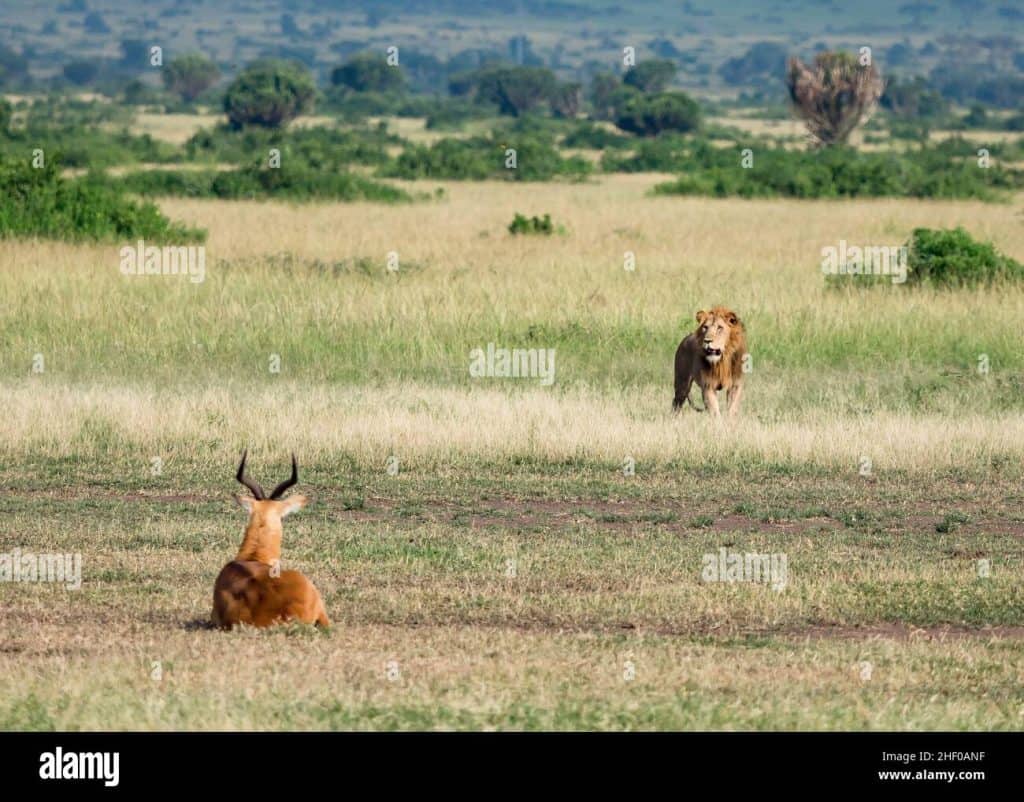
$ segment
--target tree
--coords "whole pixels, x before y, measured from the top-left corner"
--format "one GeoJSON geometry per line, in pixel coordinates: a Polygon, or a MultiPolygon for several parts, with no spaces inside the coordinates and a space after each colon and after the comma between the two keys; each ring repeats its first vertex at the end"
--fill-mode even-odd
{"type": "Polygon", "coordinates": [[[214,62],[202,54],[194,53],[179,56],[170,61],[162,70],[162,76],[165,88],[169,91],[180,95],[185,102],[191,102],[216,82],[220,75],[220,71],[214,62]]]}
{"type": "Polygon", "coordinates": [[[932,4],[924,2],[915,2],[901,5],[898,10],[901,15],[910,16],[913,27],[921,27],[923,18],[935,14],[937,7],[932,4]]]}
{"type": "Polygon", "coordinates": [[[895,78],[888,82],[880,99],[880,105],[896,116],[909,119],[921,117],[932,117],[945,113],[948,109],[948,103],[939,92],[929,86],[925,79],[919,76],[910,81],[895,78]]]}
{"type": "Polygon", "coordinates": [[[91,12],[86,15],[83,25],[86,32],[92,34],[105,34],[110,33],[110,29],[103,17],[99,12],[91,12]]]}
{"type": "Polygon", "coordinates": [[[488,66],[467,74],[454,76],[449,85],[453,94],[471,96],[477,101],[497,105],[501,113],[519,116],[550,100],[557,84],[554,74],[548,68],[519,66],[488,66]]]}
{"type": "Polygon", "coordinates": [[[616,117],[615,123],[620,129],[643,136],[655,136],[666,131],[671,131],[684,133],[697,129],[700,123],[700,110],[698,104],[683,92],[667,92],[656,94],[637,94],[623,105],[616,117]]]}
{"type": "Polygon", "coordinates": [[[786,83],[795,111],[803,120],[816,145],[825,146],[846,142],[854,129],[868,118],[874,109],[884,89],[884,82],[873,64],[866,66],[862,65],[850,53],[825,51],[817,54],[809,66],[794,57],[788,61],[786,83]]]}
{"type": "Polygon", "coordinates": [[[280,21],[281,31],[283,35],[290,38],[295,37],[300,37],[304,34],[298,25],[293,15],[289,13],[286,13],[281,16],[280,21]]]}
{"type": "Polygon", "coordinates": [[[149,52],[149,46],[145,41],[137,39],[126,38],[121,40],[121,47],[122,53],[121,64],[126,67],[131,68],[139,68],[148,64],[149,52]]]}
{"type": "Polygon", "coordinates": [[[9,127],[13,111],[11,104],[1,97],[0,98],[0,132],[6,131],[9,127]]]}
{"type": "Polygon", "coordinates": [[[554,74],[547,67],[523,66],[504,69],[498,76],[499,106],[503,113],[509,113],[516,116],[522,115],[549,100],[557,84],[554,74]]]}
{"type": "Polygon", "coordinates": [[[582,104],[582,86],[577,83],[565,83],[557,86],[553,91],[550,97],[550,102],[553,110],[558,116],[571,119],[578,115],[582,104]]]}
{"type": "Polygon", "coordinates": [[[655,93],[664,91],[674,78],[677,70],[676,66],[672,61],[660,60],[648,60],[629,68],[623,78],[623,83],[636,88],[643,92],[655,93]]]}
{"type": "Polygon", "coordinates": [[[719,68],[718,72],[726,83],[733,85],[759,85],[768,80],[778,81],[778,75],[785,69],[788,52],[782,44],[770,41],[754,42],[742,56],[727,59],[719,68]]]}
{"type": "Polygon", "coordinates": [[[0,41],[0,85],[14,79],[25,77],[28,71],[28,62],[24,55],[6,46],[0,41]]]}
{"type": "Polygon", "coordinates": [[[312,108],[315,95],[315,86],[311,75],[301,64],[273,59],[265,59],[254,62],[235,78],[225,94],[224,108],[232,127],[239,128],[248,125],[277,128],[312,108]]]}
{"type": "Polygon", "coordinates": [[[66,79],[77,86],[84,86],[90,84],[96,77],[99,71],[99,67],[95,61],[82,59],[70,62],[64,65],[63,70],[63,74],[66,79]]]}
{"type": "Polygon", "coordinates": [[[611,101],[613,92],[619,87],[620,83],[613,74],[605,72],[598,72],[592,76],[590,85],[589,98],[592,108],[592,116],[597,119],[607,119],[613,116],[614,111],[611,101]]]}
{"type": "Polygon", "coordinates": [[[404,88],[405,80],[400,68],[389,64],[383,56],[372,53],[362,53],[354,56],[331,72],[331,82],[336,86],[343,86],[358,92],[372,91],[377,92],[398,91],[404,88]]]}

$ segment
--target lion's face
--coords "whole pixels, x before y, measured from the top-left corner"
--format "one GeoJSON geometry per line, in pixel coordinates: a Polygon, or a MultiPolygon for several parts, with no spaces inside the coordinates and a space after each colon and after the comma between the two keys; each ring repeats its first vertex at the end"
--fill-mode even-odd
{"type": "Polygon", "coordinates": [[[735,314],[727,310],[715,309],[709,312],[699,311],[696,316],[698,324],[697,335],[702,348],[705,360],[710,364],[714,365],[722,359],[732,337],[734,328],[738,325],[738,319],[735,314]]]}

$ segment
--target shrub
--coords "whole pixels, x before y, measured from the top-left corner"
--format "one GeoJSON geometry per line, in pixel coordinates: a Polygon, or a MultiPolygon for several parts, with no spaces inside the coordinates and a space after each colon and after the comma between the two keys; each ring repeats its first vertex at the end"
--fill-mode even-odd
{"type": "Polygon", "coordinates": [[[700,112],[698,104],[686,94],[679,92],[637,95],[626,102],[621,109],[615,121],[617,126],[623,130],[643,136],[655,136],[665,131],[686,132],[694,130],[699,126],[700,112]]]}
{"type": "Polygon", "coordinates": [[[569,148],[583,148],[598,149],[621,148],[630,146],[634,141],[630,138],[603,127],[599,126],[588,120],[582,120],[562,139],[562,146],[569,148]]]}
{"type": "Polygon", "coordinates": [[[29,152],[36,148],[42,149],[49,159],[50,154],[60,153],[63,167],[91,168],[140,162],[169,162],[180,158],[176,148],[170,144],[156,140],[147,134],[137,136],[125,131],[109,131],[93,126],[74,125],[49,127],[40,125],[37,114],[30,114],[26,127],[5,132],[0,127],[0,143],[21,145],[29,152]]]}
{"type": "MultiPolygon", "coordinates": [[[[744,169],[737,150],[715,148],[702,144],[670,150],[671,141],[655,153],[668,161],[675,158],[676,164],[663,163],[657,168],[681,170],[683,174],[675,181],[655,186],[655,194],[672,194],[753,197],[842,198],[867,197],[906,197],[999,199],[1001,191],[1024,185],[1020,172],[996,166],[983,170],[977,168],[969,144],[950,139],[938,146],[899,153],[861,153],[844,146],[807,152],[778,149],[760,149],[754,152],[753,167],[744,169]]],[[[606,167],[630,167],[630,160],[618,160],[605,154],[606,167]]]]}
{"type": "Polygon", "coordinates": [[[703,142],[691,142],[679,135],[665,134],[656,138],[637,141],[631,153],[605,152],[602,158],[602,168],[608,172],[671,172],[698,169],[701,164],[713,165],[718,164],[722,157],[715,149],[703,142]]]}
{"type": "MultiPolygon", "coordinates": [[[[913,230],[911,238],[903,245],[906,255],[906,286],[927,286],[939,288],[964,288],[1007,282],[1024,281],[1024,265],[997,251],[991,243],[975,241],[962,227],[950,230],[919,228],[913,230]]],[[[890,286],[893,282],[892,276],[870,271],[860,273],[834,273],[826,276],[826,286],[837,288],[846,286],[867,287],[878,285],[890,286]]]]}
{"type": "Polygon", "coordinates": [[[511,137],[500,141],[493,136],[462,139],[444,138],[430,145],[414,145],[408,148],[392,163],[381,169],[382,175],[407,179],[425,178],[467,180],[501,179],[508,180],[541,181],[564,176],[578,181],[593,172],[591,164],[578,156],[566,158],[561,155],[550,139],[526,135],[511,137]],[[506,150],[509,146],[516,149],[516,169],[506,168],[506,150]]]}
{"type": "Polygon", "coordinates": [[[166,103],[169,99],[161,90],[137,79],[133,79],[124,85],[122,92],[122,98],[125,105],[136,106],[156,105],[166,103]]]}
{"type": "Polygon", "coordinates": [[[549,214],[545,214],[543,218],[539,218],[535,216],[529,218],[517,212],[512,222],[508,227],[509,232],[513,235],[526,234],[531,234],[550,235],[554,233],[554,228],[549,214]]]}
{"type": "Polygon", "coordinates": [[[310,168],[308,164],[288,162],[277,168],[270,168],[263,165],[248,165],[237,170],[171,171],[136,171],[110,181],[126,191],[147,196],[180,196],[234,200],[243,199],[277,199],[302,202],[322,200],[345,201],[363,200],[392,203],[412,200],[405,191],[354,173],[310,168]]]}
{"type": "Polygon", "coordinates": [[[187,243],[204,241],[206,232],[169,221],[152,203],[137,203],[126,198],[118,191],[96,176],[71,181],[61,177],[57,158],[52,158],[46,167],[37,169],[25,162],[0,162],[0,238],[21,237],[39,237],[74,240],[124,240],[141,238],[155,242],[187,243]]]}
{"type": "Polygon", "coordinates": [[[307,127],[284,130],[257,128],[234,129],[227,125],[198,131],[185,145],[186,154],[192,159],[239,164],[249,164],[254,153],[268,154],[271,148],[280,149],[283,165],[295,161],[321,168],[336,168],[352,164],[379,165],[389,161],[387,146],[403,143],[402,139],[377,128],[349,130],[326,126],[307,127]]]}
{"type": "Polygon", "coordinates": [[[224,109],[233,127],[240,128],[247,125],[275,128],[279,127],[312,108],[315,92],[313,80],[307,69],[298,63],[273,59],[256,61],[238,75],[227,90],[224,102],[224,109]]]}
{"type": "Polygon", "coordinates": [[[425,128],[429,130],[460,130],[467,121],[494,116],[498,113],[497,107],[491,107],[481,103],[473,104],[458,98],[453,98],[445,102],[435,103],[434,107],[426,117],[425,128]]]}
{"type": "Polygon", "coordinates": [[[343,86],[332,86],[325,91],[323,97],[323,108],[337,114],[340,119],[350,122],[358,122],[370,116],[424,117],[438,108],[435,99],[428,96],[401,92],[379,92],[375,91],[355,92],[343,86]]]}
{"type": "Polygon", "coordinates": [[[992,243],[975,241],[962,227],[950,230],[919,228],[915,229],[908,244],[908,284],[912,283],[959,287],[1010,281],[1024,281],[1024,265],[997,251],[992,243]]]}

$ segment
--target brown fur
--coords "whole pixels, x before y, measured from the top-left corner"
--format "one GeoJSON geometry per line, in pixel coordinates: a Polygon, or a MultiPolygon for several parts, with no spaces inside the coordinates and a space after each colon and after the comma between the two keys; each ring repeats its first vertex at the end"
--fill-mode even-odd
{"type": "Polygon", "coordinates": [[[243,541],[234,561],[227,564],[219,574],[214,587],[212,620],[215,626],[228,629],[238,624],[246,624],[261,627],[290,620],[327,627],[329,622],[321,597],[311,582],[300,572],[280,569],[282,518],[307,504],[305,496],[292,496],[283,500],[258,500],[245,496],[237,496],[238,502],[251,513],[243,541]]]}
{"type": "Polygon", "coordinates": [[[717,391],[726,390],[729,415],[733,418],[737,413],[742,392],[743,372],[743,359],[747,352],[744,326],[736,314],[727,308],[719,306],[707,311],[698,311],[696,317],[698,328],[680,343],[675,356],[675,393],[672,410],[678,411],[687,401],[696,409],[689,397],[692,384],[696,381],[702,392],[706,410],[720,418],[717,391]],[[720,359],[714,361],[715,349],[720,352],[720,359]]]}

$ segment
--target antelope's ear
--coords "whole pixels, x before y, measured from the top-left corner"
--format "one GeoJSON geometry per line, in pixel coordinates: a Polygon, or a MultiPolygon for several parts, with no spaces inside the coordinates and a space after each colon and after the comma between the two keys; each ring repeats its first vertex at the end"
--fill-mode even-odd
{"type": "Polygon", "coordinates": [[[237,495],[235,497],[238,504],[248,512],[251,513],[254,507],[255,500],[253,497],[246,495],[237,495]]]}
{"type": "Polygon", "coordinates": [[[293,495],[280,502],[282,506],[281,509],[281,516],[282,518],[306,506],[308,502],[307,496],[301,495],[293,495]]]}
{"type": "Polygon", "coordinates": [[[699,310],[696,314],[696,321],[698,324],[702,324],[708,315],[708,312],[704,310],[699,310]]]}

